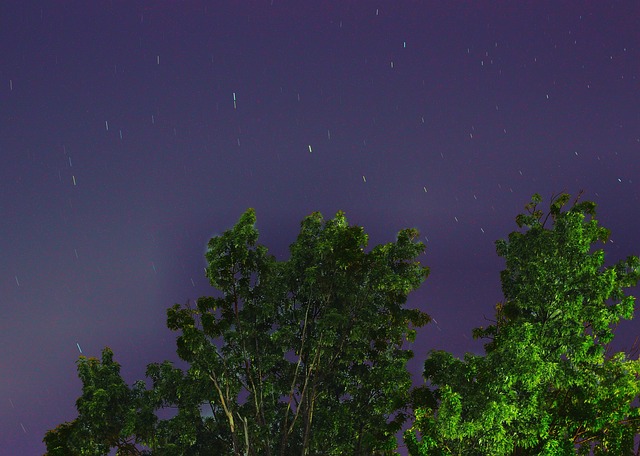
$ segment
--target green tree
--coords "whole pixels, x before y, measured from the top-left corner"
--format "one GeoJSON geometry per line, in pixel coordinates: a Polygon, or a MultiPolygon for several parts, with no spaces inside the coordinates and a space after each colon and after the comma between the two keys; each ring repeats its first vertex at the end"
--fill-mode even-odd
{"type": "Polygon", "coordinates": [[[640,277],[640,260],[633,255],[612,266],[604,267],[604,250],[592,248],[595,242],[608,240],[609,231],[599,225],[595,217],[595,203],[576,200],[568,210],[562,210],[571,198],[566,193],[552,200],[546,216],[538,207],[541,197],[536,193],[516,222],[521,231],[512,232],[506,240],[496,241],[497,254],[506,259],[506,268],[501,274],[504,301],[497,305],[494,325],[474,329],[474,338],[488,338],[484,356],[467,354],[462,361],[443,351],[432,351],[424,364],[424,376],[429,386],[421,391],[413,427],[404,434],[411,455],[507,455],[634,454],[634,438],[640,433],[640,414],[637,403],[640,392],[640,361],[629,359],[621,352],[606,357],[606,348],[613,338],[613,329],[620,320],[633,318],[634,297],[627,295],[624,290],[636,285],[640,277]]]}
{"type": "Polygon", "coordinates": [[[152,434],[156,419],[148,399],[144,383],[140,382],[129,388],[120,375],[120,365],[113,360],[113,353],[108,347],[102,351],[102,359],[80,357],[77,363],[79,376],[83,384],[81,397],[76,401],[78,416],[75,420],[61,424],[56,428],[47,432],[44,438],[47,448],[47,454],[52,456],[107,455],[112,448],[117,448],[117,456],[145,455],[137,446],[152,434]]]}
{"type": "Polygon", "coordinates": [[[258,241],[255,213],[250,208],[232,229],[210,240],[206,254],[208,264],[206,275],[218,292],[215,296],[198,298],[195,305],[175,305],[167,311],[167,327],[180,333],[177,339],[177,354],[190,365],[185,372],[168,362],[148,365],[147,374],[154,386],[145,391],[140,382],[130,391],[122,380],[109,350],[100,362],[80,360],[83,396],[78,402],[79,418],[46,434],[48,454],[107,454],[110,448],[127,446],[120,454],[136,454],[136,444],[145,444],[152,455],[184,455],[217,454],[241,455],[390,454],[397,446],[395,435],[407,418],[411,377],[405,366],[412,353],[401,346],[415,337],[415,329],[429,322],[428,314],[405,307],[408,293],[419,286],[429,272],[415,259],[424,252],[424,245],[416,240],[418,232],[412,229],[402,230],[395,241],[366,251],[368,239],[362,227],[350,226],[342,212],[326,222],[318,212],[303,219],[300,234],[290,248],[290,258],[278,262],[258,241]],[[178,412],[170,419],[147,418],[146,411],[174,407],[178,412]],[[134,411],[144,411],[139,423],[130,417],[134,411]],[[107,414],[112,399],[117,415],[107,414]],[[102,399],[96,400],[97,383],[102,399]]]}
{"type": "MultiPolygon", "coordinates": [[[[326,222],[317,212],[303,220],[298,238],[290,247],[290,259],[279,262],[259,243],[253,210],[248,210],[235,227],[209,242],[207,277],[221,295],[198,299],[195,307],[177,305],[168,310],[168,328],[181,332],[178,341],[178,355],[190,364],[185,376],[201,394],[194,401],[207,404],[212,413],[211,429],[228,436],[226,454],[370,454],[396,449],[395,435],[405,420],[411,380],[405,364],[412,354],[401,347],[405,338],[413,339],[415,328],[426,324],[430,318],[422,312],[404,308],[407,294],[425,280],[428,270],[414,259],[424,251],[415,230],[400,231],[396,242],[378,246],[366,253],[367,236],[361,227],[350,226],[342,212],[326,222]]],[[[156,386],[164,380],[163,370],[151,365],[151,375],[156,386]]]]}

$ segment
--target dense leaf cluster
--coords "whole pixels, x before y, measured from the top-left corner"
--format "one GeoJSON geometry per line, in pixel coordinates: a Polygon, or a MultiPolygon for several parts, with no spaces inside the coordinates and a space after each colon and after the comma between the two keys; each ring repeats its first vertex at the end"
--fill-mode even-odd
{"type": "Polygon", "coordinates": [[[462,360],[445,351],[431,351],[423,366],[426,385],[414,389],[406,365],[413,353],[402,344],[415,339],[416,329],[430,322],[427,313],[405,307],[407,295],[424,281],[429,271],[416,260],[424,251],[416,230],[402,230],[394,242],[367,249],[368,237],[362,228],[348,224],[343,212],[326,221],[317,212],[304,219],[287,261],[277,261],[258,240],[254,210],[247,210],[233,228],[209,241],[207,276],[218,295],[200,298],[192,305],[175,305],[167,311],[167,327],[178,332],[177,353],[189,366],[184,372],[167,362],[147,366],[148,387],[141,381],[129,387],[122,379],[110,348],[103,351],[102,360],[81,357],[77,368],[84,387],[77,403],[78,417],[45,434],[48,455],[105,455],[115,448],[118,455],[344,455],[397,454],[397,433],[404,430],[404,444],[411,455],[516,455],[633,454],[640,429],[640,361],[622,353],[608,353],[618,321],[633,318],[634,298],[625,291],[640,281],[640,260],[633,255],[611,266],[604,266],[604,251],[593,246],[608,239],[609,231],[597,223],[594,203],[577,199],[567,208],[570,198],[566,193],[552,199],[548,213],[538,209],[542,200],[537,193],[516,220],[519,230],[496,242],[497,253],[507,261],[501,276],[504,300],[496,306],[494,324],[474,329],[474,337],[486,339],[484,355],[467,354],[462,360]],[[158,411],[169,408],[177,412],[170,418],[158,419],[158,411]]]}
{"type": "Polygon", "coordinates": [[[190,365],[186,373],[167,362],[148,366],[147,374],[153,386],[148,390],[128,390],[118,375],[109,350],[105,350],[102,361],[81,359],[79,365],[85,387],[79,403],[79,418],[48,433],[45,439],[50,454],[106,454],[109,447],[117,447],[120,454],[137,454],[129,442],[144,444],[153,455],[206,454],[288,455],[293,454],[389,454],[398,446],[395,437],[408,417],[411,379],[405,365],[413,354],[401,345],[415,336],[415,329],[429,322],[428,314],[404,307],[408,293],[419,286],[429,272],[415,259],[425,250],[414,229],[399,232],[396,242],[380,245],[366,252],[368,239],[362,227],[350,226],[342,212],[326,222],[318,212],[303,220],[298,238],[290,247],[290,258],[279,262],[258,241],[254,211],[249,209],[232,229],[210,240],[207,251],[207,276],[219,296],[199,298],[194,306],[173,305],[167,312],[167,326],[178,333],[177,354],[190,365]],[[140,411],[177,407],[177,415],[171,419],[135,421],[140,411]],[[122,414],[114,415],[98,395],[122,408],[122,414]]]}
{"type": "Polygon", "coordinates": [[[467,354],[462,361],[443,351],[432,351],[424,365],[424,377],[429,383],[430,400],[417,407],[415,424],[404,436],[412,455],[513,455],[634,454],[634,439],[640,431],[640,415],[637,402],[640,391],[640,361],[626,358],[624,352],[606,356],[606,348],[613,338],[613,330],[620,319],[631,319],[634,308],[634,298],[625,294],[625,289],[637,284],[640,276],[640,260],[632,256],[610,267],[604,267],[604,250],[592,248],[594,244],[608,240],[609,231],[597,223],[594,203],[577,201],[567,210],[562,210],[571,197],[565,193],[553,199],[547,215],[537,208],[542,199],[536,194],[516,220],[521,231],[512,232],[506,240],[496,241],[497,254],[506,259],[506,268],[501,274],[504,301],[497,305],[494,325],[474,329],[474,337],[487,339],[485,356],[467,354]]]}

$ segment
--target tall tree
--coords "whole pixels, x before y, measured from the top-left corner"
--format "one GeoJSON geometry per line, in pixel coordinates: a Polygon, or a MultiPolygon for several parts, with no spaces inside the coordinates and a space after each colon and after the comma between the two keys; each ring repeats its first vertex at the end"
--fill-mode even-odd
{"type": "Polygon", "coordinates": [[[156,418],[150,405],[144,383],[138,382],[130,389],[120,375],[120,365],[113,360],[113,353],[108,347],[102,351],[102,360],[80,356],[78,363],[78,373],[83,384],[81,397],[76,401],[78,416],[75,420],[61,424],[56,428],[47,432],[44,438],[47,448],[47,454],[54,456],[105,455],[109,453],[110,449],[115,448],[118,456],[135,456],[145,454],[136,446],[147,440],[153,433],[156,418]]]}
{"type": "Polygon", "coordinates": [[[536,193],[516,222],[521,231],[512,232],[506,240],[496,241],[497,254],[506,259],[506,268],[501,274],[504,301],[496,306],[495,324],[474,330],[474,338],[488,338],[485,356],[467,354],[462,361],[443,351],[432,351],[424,364],[424,376],[429,385],[420,397],[413,428],[405,433],[405,440],[412,455],[537,455],[604,454],[631,455],[634,450],[634,439],[640,431],[640,414],[637,402],[640,392],[640,360],[627,359],[624,352],[606,356],[606,348],[613,338],[613,330],[620,320],[633,318],[634,297],[627,295],[624,290],[636,285],[640,277],[640,259],[632,255],[612,266],[604,267],[604,250],[592,248],[595,242],[608,240],[609,231],[599,225],[595,217],[595,203],[576,200],[568,210],[562,210],[571,199],[567,193],[552,199],[549,212],[545,214],[538,207],[541,197],[536,193]]]}
{"type": "Polygon", "coordinates": [[[361,227],[349,225],[343,213],[326,222],[318,212],[303,219],[300,234],[290,248],[290,259],[278,262],[258,241],[255,212],[248,209],[233,228],[210,240],[206,254],[208,279],[218,291],[215,296],[199,298],[194,305],[175,305],[167,311],[167,327],[180,333],[177,339],[177,354],[190,365],[185,372],[168,362],[148,365],[147,374],[154,386],[146,391],[139,382],[131,391],[122,380],[109,350],[104,353],[102,362],[80,360],[83,397],[78,402],[79,418],[46,434],[48,454],[104,454],[119,444],[128,446],[119,454],[136,454],[136,444],[145,444],[153,455],[183,455],[218,454],[238,455],[389,454],[397,447],[395,435],[406,420],[411,380],[405,365],[412,354],[402,343],[415,337],[415,329],[429,322],[428,314],[405,306],[408,293],[419,286],[429,272],[415,259],[424,252],[424,245],[416,240],[418,232],[410,228],[399,233],[396,241],[367,250],[368,237],[361,227]],[[169,407],[177,409],[175,416],[164,420],[148,417],[147,412],[169,407]],[[143,411],[140,422],[130,420],[134,411],[143,411]],[[99,396],[94,387],[101,378],[99,396]],[[109,406],[119,413],[109,416],[109,406]]]}
{"type": "Polygon", "coordinates": [[[361,227],[350,226],[342,212],[326,222],[317,212],[303,220],[298,238],[290,247],[290,259],[278,262],[259,244],[254,211],[249,209],[234,228],[211,240],[206,255],[208,262],[207,275],[220,296],[198,298],[195,308],[176,305],[168,311],[168,328],[182,332],[178,340],[178,355],[191,364],[186,376],[204,393],[198,400],[208,403],[217,426],[230,436],[228,454],[371,454],[396,449],[395,435],[406,418],[405,410],[411,383],[406,364],[412,353],[401,348],[404,339],[414,337],[414,328],[426,324],[429,318],[424,312],[404,308],[407,294],[425,280],[428,270],[415,260],[424,250],[415,230],[400,231],[396,242],[378,246],[366,253],[367,236],[361,227]]]}

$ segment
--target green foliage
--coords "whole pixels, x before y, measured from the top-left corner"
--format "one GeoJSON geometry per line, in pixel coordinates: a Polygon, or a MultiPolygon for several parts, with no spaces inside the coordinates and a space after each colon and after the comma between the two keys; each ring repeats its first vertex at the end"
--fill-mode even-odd
{"type": "Polygon", "coordinates": [[[119,364],[113,361],[113,353],[108,347],[102,351],[102,360],[81,356],[78,361],[78,374],[83,383],[82,394],[76,403],[79,416],[71,422],[67,422],[46,433],[44,440],[47,446],[47,454],[52,456],[99,455],[107,455],[112,448],[117,448],[117,455],[140,455],[145,454],[135,446],[142,443],[151,435],[156,419],[152,409],[148,404],[144,383],[137,383],[130,389],[121,377],[119,364]]]}
{"type": "Polygon", "coordinates": [[[202,393],[195,402],[209,402],[216,418],[215,430],[228,436],[226,454],[313,454],[321,450],[325,454],[369,454],[396,449],[395,434],[405,420],[411,381],[405,365],[412,353],[401,348],[403,341],[413,336],[413,328],[426,324],[430,318],[421,311],[405,309],[406,295],[425,279],[428,271],[414,259],[424,251],[415,230],[400,231],[396,242],[378,246],[366,253],[367,236],[362,228],[349,225],[343,213],[326,222],[318,212],[303,220],[298,238],[290,247],[290,259],[278,262],[259,244],[254,211],[248,210],[235,227],[209,242],[207,276],[221,296],[198,298],[195,308],[175,306],[168,311],[168,328],[182,332],[178,339],[178,355],[191,364],[186,376],[202,393]]]}
{"type": "Polygon", "coordinates": [[[232,229],[210,240],[206,254],[208,264],[206,274],[218,295],[199,298],[194,305],[176,305],[167,310],[167,326],[178,333],[177,354],[190,365],[185,373],[168,362],[148,365],[147,374],[154,386],[140,396],[149,409],[176,408],[177,414],[170,419],[150,421],[152,431],[131,423],[130,411],[140,408],[120,378],[109,355],[101,363],[91,362],[88,372],[81,358],[80,375],[84,385],[82,398],[78,403],[79,416],[70,430],[66,423],[45,437],[49,454],[103,454],[122,440],[145,444],[153,455],[244,454],[248,455],[331,454],[392,454],[398,445],[395,436],[408,416],[411,380],[405,365],[413,353],[402,348],[404,340],[415,338],[415,329],[429,322],[429,316],[418,310],[405,308],[407,294],[420,285],[429,272],[415,259],[425,251],[416,230],[401,230],[396,242],[380,245],[366,252],[368,238],[362,227],[350,226],[342,212],[326,222],[318,212],[302,220],[299,236],[290,247],[290,259],[278,262],[258,241],[255,212],[249,209],[232,229]],[[112,380],[98,392],[93,388],[94,377],[104,374],[112,380]],[[117,401],[118,414],[106,416],[109,401],[117,401]],[[75,440],[84,452],[75,453],[75,440]]]}
{"type": "Polygon", "coordinates": [[[367,249],[368,238],[362,227],[350,226],[342,212],[329,221],[316,212],[304,219],[287,261],[278,261],[259,243],[254,210],[247,210],[233,228],[208,242],[206,274],[217,293],[185,305],[175,305],[167,310],[167,327],[177,332],[177,354],[189,365],[185,372],[166,362],[147,366],[150,390],[141,381],[128,388],[108,347],[100,360],[80,357],[77,369],[84,388],[77,402],[78,417],[45,434],[48,455],[107,455],[114,447],[120,455],[356,455],[391,455],[398,448],[395,436],[413,414],[413,423],[403,436],[410,455],[631,455],[640,430],[640,361],[621,353],[608,353],[619,320],[633,318],[635,301],[626,291],[640,281],[640,259],[634,256],[605,267],[605,254],[598,244],[607,240],[610,232],[598,224],[593,202],[574,200],[566,193],[551,199],[548,213],[538,208],[543,199],[536,193],[516,220],[518,229],[495,245],[506,266],[501,275],[504,300],[497,305],[493,325],[473,329],[473,337],[485,339],[485,355],[466,354],[462,360],[444,351],[431,351],[423,366],[426,385],[412,389],[406,364],[413,354],[402,347],[431,318],[419,310],[406,308],[407,295],[427,277],[429,271],[415,259],[425,251],[416,230],[402,230],[394,242],[367,249]],[[176,411],[170,419],[158,419],[156,413],[164,408],[176,411]]]}
{"type": "Polygon", "coordinates": [[[627,359],[623,353],[605,356],[607,345],[613,338],[613,330],[620,319],[631,319],[634,308],[634,298],[625,294],[625,289],[637,284],[640,276],[640,259],[632,256],[612,266],[604,267],[604,252],[592,246],[608,239],[609,231],[599,225],[595,217],[595,203],[577,201],[565,211],[570,196],[564,193],[553,200],[546,216],[538,207],[542,197],[536,194],[515,221],[522,231],[511,232],[507,240],[496,241],[496,252],[506,260],[506,269],[500,274],[505,301],[496,306],[495,323],[486,328],[475,328],[474,337],[488,339],[485,356],[467,354],[462,361],[445,352],[432,351],[424,366],[424,375],[437,402],[417,402],[415,425],[404,435],[410,454],[441,455],[465,454],[520,455],[605,454],[632,454],[634,441],[640,430],[640,414],[636,402],[640,393],[640,361],[627,359]],[[553,226],[545,227],[549,217],[553,226]]]}

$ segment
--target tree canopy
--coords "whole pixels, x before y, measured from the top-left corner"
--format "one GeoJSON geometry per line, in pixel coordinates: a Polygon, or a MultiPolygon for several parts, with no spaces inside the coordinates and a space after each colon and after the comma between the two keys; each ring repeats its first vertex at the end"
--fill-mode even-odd
{"type": "Polygon", "coordinates": [[[634,255],[606,267],[604,250],[596,245],[607,240],[610,232],[596,221],[595,204],[562,194],[551,199],[548,212],[540,209],[541,197],[536,193],[516,220],[518,229],[496,243],[496,251],[507,263],[500,276],[504,295],[489,326],[474,329],[473,337],[486,340],[484,355],[466,354],[462,360],[445,351],[430,351],[424,365],[424,386],[414,387],[406,366],[413,353],[404,346],[431,319],[422,310],[407,308],[407,294],[419,287],[430,271],[417,260],[425,248],[414,228],[399,231],[396,241],[368,248],[368,237],[362,227],[349,225],[343,212],[326,221],[318,212],[304,218],[287,260],[276,260],[258,240],[255,211],[248,209],[233,228],[208,241],[206,275],[217,293],[167,309],[167,328],[177,332],[177,354],[188,366],[185,371],[167,361],[147,366],[147,380],[127,386],[109,348],[104,348],[101,359],[80,357],[77,364],[83,392],[76,403],[78,417],[46,433],[47,455],[105,455],[115,448],[118,455],[395,455],[399,445],[396,437],[404,428],[404,444],[411,455],[514,455],[634,454],[640,432],[640,360],[624,352],[612,353],[611,344],[618,321],[633,317],[635,301],[628,291],[640,281],[640,259],[634,255]],[[171,407],[175,415],[160,420],[158,411],[171,407]]]}
{"type": "Polygon", "coordinates": [[[497,253],[507,261],[501,276],[504,301],[497,305],[493,325],[474,329],[473,337],[487,339],[484,356],[468,354],[461,360],[444,351],[431,351],[424,365],[424,376],[429,385],[416,409],[416,421],[404,437],[412,455],[506,455],[633,454],[634,440],[640,429],[640,415],[638,407],[640,361],[627,358],[623,352],[607,356],[606,349],[614,335],[613,330],[620,320],[633,318],[634,298],[624,291],[637,284],[640,274],[639,257],[631,256],[611,266],[604,266],[604,251],[593,247],[598,242],[606,242],[610,233],[595,220],[595,203],[577,200],[564,211],[571,197],[566,193],[552,199],[549,212],[540,211],[541,197],[537,193],[516,220],[519,230],[496,242],[497,253]]]}
{"type": "Polygon", "coordinates": [[[107,455],[111,448],[118,448],[118,455],[133,455],[142,454],[136,446],[145,443],[152,434],[156,419],[147,397],[148,393],[143,382],[137,382],[132,389],[128,387],[120,375],[120,365],[113,360],[113,353],[108,347],[102,351],[102,360],[80,356],[78,363],[78,374],[83,384],[81,397],[75,402],[79,416],[74,421],[61,424],[55,429],[47,432],[44,439],[47,449],[47,454],[53,456],[91,455],[107,455]]]}
{"type": "Polygon", "coordinates": [[[258,241],[255,212],[249,209],[232,229],[210,240],[206,254],[207,276],[219,295],[199,298],[194,305],[175,305],[167,311],[167,327],[178,332],[177,354],[190,365],[186,373],[168,363],[148,365],[147,375],[153,383],[150,391],[128,390],[120,378],[107,349],[102,361],[81,359],[78,367],[85,387],[78,403],[79,418],[48,433],[45,439],[51,455],[60,447],[68,454],[107,454],[102,450],[117,446],[122,454],[136,454],[129,442],[144,443],[152,454],[242,454],[255,455],[322,454],[388,454],[397,447],[395,435],[407,419],[411,378],[405,366],[413,352],[402,348],[403,342],[415,338],[415,329],[430,321],[427,313],[405,307],[407,295],[427,277],[428,270],[415,259],[425,250],[415,229],[400,230],[396,241],[366,251],[368,238],[362,227],[350,226],[342,212],[326,222],[318,212],[305,218],[287,261],[277,261],[258,241]],[[153,429],[132,425],[130,416],[140,409],[139,399],[153,410],[177,406],[178,414],[169,420],[150,420],[153,429]],[[96,397],[118,400],[122,413],[114,415],[96,397]],[[107,370],[110,384],[92,386],[107,370]],[[86,412],[85,402],[92,404],[91,413],[86,412]],[[108,433],[102,423],[108,423],[108,433]]]}

